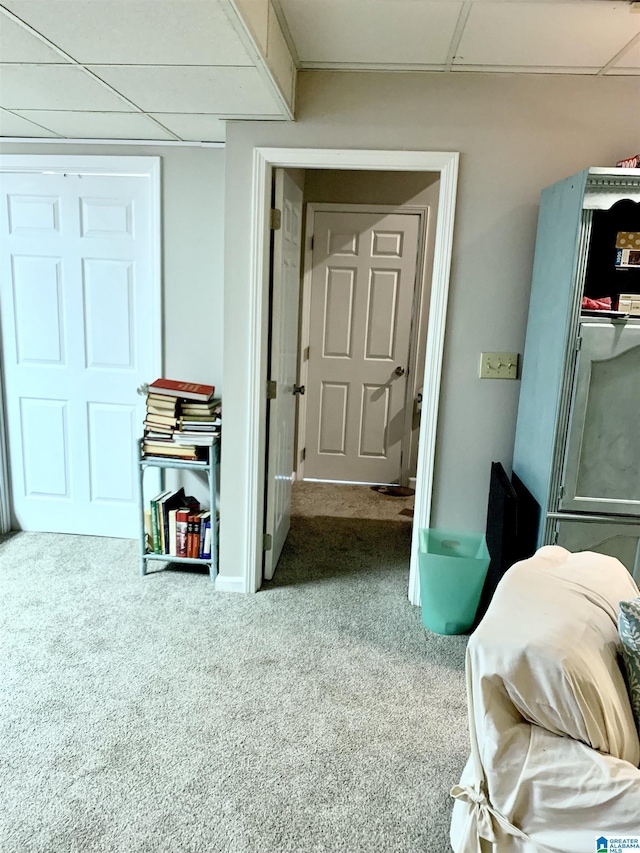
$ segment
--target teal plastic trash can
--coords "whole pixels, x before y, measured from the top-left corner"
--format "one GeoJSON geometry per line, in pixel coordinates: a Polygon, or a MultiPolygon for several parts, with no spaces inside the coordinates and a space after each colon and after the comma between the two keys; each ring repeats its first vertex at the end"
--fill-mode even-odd
{"type": "Polygon", "coordinates": [[[463,633],[473,626],[490,560],[484,534],[447,531],[432,529],[421,529],[419,535],[419,566],[422,619],[424,626],[435,633],[448,635],[463,633]]]}

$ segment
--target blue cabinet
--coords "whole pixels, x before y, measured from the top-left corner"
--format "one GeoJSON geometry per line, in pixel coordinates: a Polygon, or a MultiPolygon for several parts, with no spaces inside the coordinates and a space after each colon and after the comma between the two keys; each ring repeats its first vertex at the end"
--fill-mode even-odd
{"type": "Polygon", "coordinates": [[[631,571],[638,569],[634,550],[627,541],[629,525],[640,521],[640,319],[608,312],[588,317],[582,309],[583,296],[611,295],[614,308],[617,292],[640,292],[640,270],[618,270],[615,265],[615,232],[618,222],[630,222],[627,231],[640,230],[640,170],[590,168],[542,191],[515,442],[513,468],[541,506],[539,544],[571,543],[571,550],[587,549],[597,529],[599,542],[624,532],[621,550],[631,571]]]}

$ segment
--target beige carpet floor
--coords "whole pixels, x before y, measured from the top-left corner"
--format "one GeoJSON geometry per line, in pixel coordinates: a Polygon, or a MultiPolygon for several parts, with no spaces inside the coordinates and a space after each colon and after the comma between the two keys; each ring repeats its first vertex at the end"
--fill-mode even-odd
{"type": "Polygon", "coordinates": [[[423,630],[419,611],[407,602],[409,520],[398,498],[340,492],[341,516],[319,499],[325,483],[296,497],[297,511],[275,580],[254,596],[216,593],[206,575],[178,568],[140,576],[135,541],[20,532],[0,539],[0,852],[7,853],[420,853],[449,850],[450,786],[457,781],[468,751],[464,680],[465,637],[440,637],[423,630]],[[363,517],[359,499],[374,499],[379,517],[363,517]]]}

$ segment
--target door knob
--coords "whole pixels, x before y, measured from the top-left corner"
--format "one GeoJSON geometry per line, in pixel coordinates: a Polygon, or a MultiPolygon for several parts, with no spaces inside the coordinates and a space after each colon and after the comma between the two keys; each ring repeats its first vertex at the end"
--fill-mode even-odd
{"type": "Polygon", "coordinates": [[[294,384],[293,389],[293,394],[296,395],[304,395],[305,393],[305,387],[304,385],[300,386],[294,384]]]}
{"type": "Polygon", "coordinates": [[[400,366],[397,366],[394,372],[398,376],[403,376],[405,372],[404,368],[400,366]]]}

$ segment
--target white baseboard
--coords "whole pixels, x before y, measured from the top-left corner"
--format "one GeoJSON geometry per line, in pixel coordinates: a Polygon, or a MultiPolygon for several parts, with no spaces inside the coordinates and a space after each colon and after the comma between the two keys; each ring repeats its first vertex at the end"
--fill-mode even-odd
{"type": "Polygon", "coordinates": [[[408,487],[414,490],[415,492],[416,486],[416,477],[409,477],[408,480],[408,487]]]}
{"type": "Polygon", "coordinates": [[[217,575],[215,582],[215,586],[216,592],[231,592],[246,593],[245,578],[241,577],[232,577],[217,575]]]}

